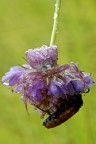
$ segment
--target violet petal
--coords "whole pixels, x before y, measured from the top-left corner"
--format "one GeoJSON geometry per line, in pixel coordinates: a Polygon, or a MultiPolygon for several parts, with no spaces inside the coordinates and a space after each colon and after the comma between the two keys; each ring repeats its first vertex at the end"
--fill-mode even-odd
{"type": "Polygon", "coordinates": [[[84,83],[80,80],[72,80],[71,83],[76,91],[80,92],[84,92],[84,83]]]}
{"type": "Polygon", "coordinates": [[[90,75],[86,74],[88,75],[85,75],[84,79],[85,83],[85,87],[88,88],[93,85],[94,82],[90,75]]]}
{"type": "Polygon", "coordinates": [[[6,73],[2,78],[2,83],[6,82],[8,80],[18,74],[18,73],[21,74],[23,73],[24,69],[19,66],[13,66],[15,67],[11,67],[9,72],[6,73]]]}
{"type": "Polygon", "coordinates": [[[20,73],[15,74],[13,77],[10,78],[9,82],[9,86],[11,86],[15,85],[18,80],[19,76],[20,78],[20,73]]]}
{"type": "Polygon", "coordinates": [[[67,86],[67,93],[71,95],[74,95],[75,91],[72,84],[70,83],[69,83],[65,86],[67,86]]]}
{"type": "Polygon", "coordinates": [[[50,86],[50,90],[53,95],[57,97],[60,97],[62,93],[60,92],[60,88],[54,83],[56,82],[51,82],[50,86]]]}

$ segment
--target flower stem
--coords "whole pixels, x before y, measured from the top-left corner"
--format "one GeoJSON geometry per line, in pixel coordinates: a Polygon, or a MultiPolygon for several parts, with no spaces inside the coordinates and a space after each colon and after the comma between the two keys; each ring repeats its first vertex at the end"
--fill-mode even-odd
{"type": "Polygon", "coordinates": [[[51,46],[55,44],[56,36],[58,26],[58,22],[60,9],[61,0],[56,0],[55,7],[54,19],[53,17],[54,20],[53,27],[51,36],[50,45],[51,46]]]}

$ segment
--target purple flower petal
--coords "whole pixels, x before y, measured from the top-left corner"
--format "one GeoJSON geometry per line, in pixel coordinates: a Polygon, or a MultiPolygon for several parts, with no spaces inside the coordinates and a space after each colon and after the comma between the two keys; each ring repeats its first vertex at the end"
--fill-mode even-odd
{"type": "Polygon", "coordinates": [[[6,81],[10,79],[10,85],[14,85],[15,82],[16,80],[16,77],[18,78],[24,72],[24,69],[19,66],[15,66],[10,68],[10,71],[6,73],[5,76],[2,77],[2,83],[5,83],[6,81]],[[12,84],[13,83],[13,84],[12,84]]]}
{"type": "Polygon", "coordinates": [[[30,97],[32,101],[37,100],[41,100],[43,97],[42,93],[41,92],[41,91],[44,92],[46,91],[46,84],[44,84],[44,82],[40,80],[41,81],[34,81],[29,88],[28,92],[29,92],[30,97]]]}
{"type": "Polygon", "coordinates": [[[37,90],[36,97],[36,98],[38,101],[43,99],[43,95],[42,95],[40,90],[37,90]]]}
{"type": "Polygon", "coordinates": [[[63,80],[59,79],[58,78],[55,82],[55,84],[59,89],[59,90],[63,95],[63,96],[67,94],[68,92],[67,93],[67,88],[65,82],[63,80]]]}
{"type": "Polygon", "coordinates": [[[18,93],[22,93],[23,89],[23,84],[21,83],[18,85],[17,86],[14,90],[14,92],[18,93]]]}
{"type": "Polygon", "coordinates": [[[72,80],[71,83],[76,91],[79,92],[84,92],[84,83],[80,80],[76,79],[78,80],[72,80]]]}
{"type": "Polygon", "coordinates": [[[19,76],[20,78],[20,73],[15,74],[13,77],[10,78],[9,82],[9,86],[12,86],[16,84],[18,80],[19,76]]]}
{"type": "Polygon", "coordinates": [[[72,84],[70,83],[69,83],[65,86],[67,86],[67,93],[70,95],[74,95],[75,91],[72,84]]]}
{"type": "Polygon", "coordinates": [[[50,86],[50,90],[52,94],[58,98],[60,97],[62,93],[61,94],[60,88],[54,83],[56,82],[51,82],[50,86]]]}
{"type": "Polygon", "coordinates": [[[93,85],[94,81],[93,80],[89,74],[84,73],[84,77],[85,87],[88,88],[93,85]]]}
{"type": "Polygon", "coordinates": [[[72,79],[70,77],[66,76],[65,76],[64,80],[65,78],[65,83],[66,85],[72,81],[72,79]]]}
{"type": "Polygon", "coordinates": [[[60,88],[62,93],[65,94],[63,96],[67,94],[68,94],[66,85],[64,83],[60,88]]]}

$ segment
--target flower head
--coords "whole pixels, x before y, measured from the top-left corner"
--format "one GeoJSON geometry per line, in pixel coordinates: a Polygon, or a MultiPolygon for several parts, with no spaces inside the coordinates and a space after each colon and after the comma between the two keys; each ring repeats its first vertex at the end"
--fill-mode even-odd
{"type": "Polygon", "coordinates": [[[2,78],[2,83],[5,84],[9,85],[9,87],[13,87],[14,85],[14,91],[18,93],[21,93],[22,95],[21,97],[25,104],[27,105],[28,102],[34,106],[36,108],[40,110],[41,116],[44,116],[46,113],[50,115],[54,114],[59,109],[61,108],[61,104],[71,99],[75,96],[77,97],[77,94],[81,95],[82,93],[86,93],[87,89],[88,91],[91,85],[92,86],[94,82],[92,78],[91,79],[91,74],[88,74],[84,72],[79,69],[77,64],[73,63],[62,65],[57,64],[58,55],[56,46],[49,46],[51,47],[44,46],[40,47],[42,48],[33,49],[35,50],[30,49],[25,53],[27,58],[28,64],[29,65],[17,66],[11,67],[9,72],[6,73],[2,78]]]}
{"type": "Polygon", "coordinates": [[[57,51],[57,47],[55,46],[48,47],[46,46],[41,46],[43,47],[39,48],[32,50],[34,49],[29,49],[29,50],[25,52],[27,53],[25,53],[29,64],[32,68],[36,69],[40,69],[41,66],[41,68],[49,64],[50,65],[56,65],[57,63],[58,55],[57,51]]]}

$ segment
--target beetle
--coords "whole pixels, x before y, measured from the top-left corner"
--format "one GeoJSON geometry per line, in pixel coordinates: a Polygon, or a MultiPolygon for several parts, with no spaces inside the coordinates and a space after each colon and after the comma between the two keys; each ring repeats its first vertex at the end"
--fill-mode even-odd
{"type": "Polygon", "coordinates": [[[63,103],[60,105],[60,109],[59,107],[58,110],[52,114],[50,114],[48,118],[47,117],[43,123],[43,127],[44,126],[49,129],[49,128],[53,128],[63,123],[73,116],[76,112],[77,113],[83,104],[82,95],[79,93],[75,93],[77,94],[74,94],[71,98],[67,100],[63,103]]]}

